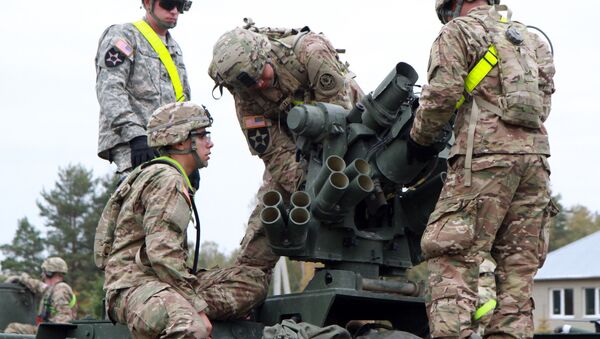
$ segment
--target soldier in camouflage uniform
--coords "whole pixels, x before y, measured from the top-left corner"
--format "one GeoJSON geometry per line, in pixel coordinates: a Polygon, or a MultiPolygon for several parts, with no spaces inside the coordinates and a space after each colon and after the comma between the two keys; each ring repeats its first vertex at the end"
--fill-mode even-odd
{"type": "Polygon", "coordinates": [[[127,325],[135,338],[175,337],[180,338],[209,338],[212,326],[208,318],[224,318],[228,315],[245,314],[259,302],[255,297],[264,293],[264,272],[255,268],[234,267],[200,271],[195,276],[188,264],[187,228],[191,218],[194,192],[187,175],[207,165],[213,144],[206,129],[212,125],[212,118],[205,108],[188,102],[167,104],[156,110],[150,118],[147,126],[149,145],[163,155],[134,169],[115,191],[104,210],[97,230],[96,239],[105,238],[106,234],[98,236],[105,225],[114,225],[111,243],[104,262],[107,313],[112,320],[127,325]]]}
{"type": "MultiPolygon", "coordinates": [[[[346,65],[341,62],[335,49],[324,35],[311,32],[307,27],[298,30],[271,28],[266,29],[254,27],[251,20],[247,19],[247,26],[224,33],[215,44],[209,74],[215,81],[217,87],[226,87],[234,97],[238,121],[248,143],[251,154],[261,157],[265,165],[262,185],[257,194],[259,198],[269,190],[278,190],[287,202],[300,183],[304,170],[296,158],[296,149],[294,139],[286,124],[287,112],[296,104],[317,102],[328,102],[350,109],[363,94],[346,65]]],[[[271,251],[259,218],[261,206],[257,205],[249,218],[246,235],[241,244],[241,252],[236,261],[236,266],[257,267],[266,273],[267,280],[279,257],[271,251]]]]}
{"type": "Polygon", "coordinates": [[[13,283],[20,283],[26,287],[37,296],[41,296],[40,303],[36,320],[36,325],[16,323],[10,323],[4,331],[5,333],[22,334],[35,334],[37,331],[37,327],[41,322],[62,323],[68,323],[75,319],[77,310],[77,302],[76,297],[69,285],[63,281],[64,277],[68,272],[68,267],[66,263],[62,258],[56,257],[48,257],[42,264],[42,281],[35,279],[24,273],[19,276],[13,276],[8,278],[6,282],[13,283]]]}
{"type": "Polygon", "coordinates": [[[446,182],[421,242],[423,253],[428,260],[430,295],[427,305],[432,338],[464,338],[475,334],[477,327],[473,320],[478,304],[478,276],[483,257],[480,253],[490,253],[496,263],[495,279],[498,304],[484,333],[486,338],[529,338],[533,337],[532,296],[533,277],[543,262],[547,253],[549,220],[557,211],[551,200],[549,182],[550,170],[547,159],[550,153],[547,133],[543,123],[549,115],[554,85],[553,78],[555,70],[548,46],[535,34],[528,32],[524,25],[510,20],[511,12],[497,0],[436,0],[436,10],[440,19],[445,25],[432,46],[428,72],[428,85],[423,88],[420,103],[410,135],[408,154],[435,154],[430,146],[444,124],[454,118],[455,141],[450,152],[446,182]],[[474,69],[488,71],[477,81],[474,69]],[[503,18],[498,11],[507,11],[509,17],[503,18]]]}
{"type": "Polygon", "coordinates": [[[112,25],[105,30],[100,38],[96,58],[96,92],[100,107],[99,124],[98,155],[102,158],[117,164],[117,173],[126,173],[138,165],[155,157],[156,153],[148,147],[145,128],[153,111],[167,103],[190,100],[190,91],[187,73],[183,60],[181,49],[168,30],[176,26],[178,15],[191,7],[191,1],[183,0],[142,0],[142,4],[146,11],[144,18],[138,22],[112,25]],[[174,75],[170,74],[166,65],[141,29],[136,26],[141,21],[142,27],[148,28],[148,37],[154,37],[163,48],[174,64],[174,75]],[[176,86],[180,86],[182,93],[177,93],[176,86]]]}

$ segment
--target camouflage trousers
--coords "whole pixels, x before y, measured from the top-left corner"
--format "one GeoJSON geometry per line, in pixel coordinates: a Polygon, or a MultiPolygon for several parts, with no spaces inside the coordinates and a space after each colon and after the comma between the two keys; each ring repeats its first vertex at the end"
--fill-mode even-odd
{"type": "Polygon", "coordinates": [[[248,314],[250,310],[262,302],[266,296],[268,282],[263,271],[253,267],[236,266],[227,268],[206,270],[197,273],[198,280],[194,287],[198,295],[206,301],[208,307],[202,310],[197,310],[175,290],[167,284],[159,281],[152,282],[126,289],[114,291],[108,291],[106,296],[108,315],[115,321],[127,325],[134,338],[204,338],[208,337],[205,326],[198,314],[199,311],[204,311],[211,320],[223,320],[240,318],[248,314]]]}
{"type": "Polygon", "coordinates": [[[257,194],[258,201],[256,206],[249,218],[246,233],[241,243],[241,251],[236,259],[235,266],[244,267],[249,270],[258,269],[264,272],[264,291],[262,295],[266,296],[272,271],[279,258],[271,249],[260,219],[260,213],[263,208],[262,197],[268,191],[275,190],[282,194],[285,205],[289,204],[289,200],[302,178],[303,172],[300,164],[295,160],[295,145],[289,136],[281,134],[272,134],[273,140],[269,152],[260,156],[265,164],[265,171],[263,177],[263,183],[257,194]]]}
{"type": "Polygon", "coordinates": [[[36,334],[37,332],[37,326],[31,325],[32,324],[14,323],[10,323],[6,328],[3,333],[18,334],[36,334]]]}
{"type": "Polygon", "coordinates": [[[557,210],[551,200],[549,185],[549,168],[546,157],[538,155],[480,155],[472,160],[472,186],[466,187],[464,183],[464,156],[456,156],[450,160],[447,180],[421,241],[422,252],[428,260],[429,278],[429,291],[427,306],[432,337],[465,338],[478,330],[472,319],[478,304],[478,289],[479,269],[483,259],[481,253],[490,253],[496,263],[495,276],[496,291],[498,304],[485,331],[485,335],[521,338],[533,338],[533,306],[532,293],[533,277],[545,259],[548,243],[548,223],[557,210]]]}
{"type": "Polygon", "coordinates": [[[126,324],[133,338],[139,339],[144,338],[208,338],[210,334],[207,330],[197,311],[186,299],[166,283],[155,281],[131,288],[107,292],[106,298],[108,315],[112,320],[122,324],[126,324]]]}

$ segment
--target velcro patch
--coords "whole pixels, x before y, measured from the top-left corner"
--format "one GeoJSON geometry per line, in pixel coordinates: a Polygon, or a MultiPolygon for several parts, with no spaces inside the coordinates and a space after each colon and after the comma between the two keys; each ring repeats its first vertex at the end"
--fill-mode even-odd
{"type": "Polygon", "coordinates": [[[264,153],[267,149],[269,145],[270,141],[270,137],[268,128],[264,127],[260,128],[256,128],[247,130],[247,136],[249,144],[258,154],[264,153]]]}
{"type": "Polygon", "coordinates": [[[114,47],[112,47],[112,48],[108,50],[105,56],[105,63],[107,67],[115,67],[120,65],[123,64],[126,59],[126,55],[121,52],[114,47]]]}
{"type": "Polygon", "coordinates": [[[324,90],[331,90],[335,88],[336,88],[336,79],[333,75],[328,73],[323,73],[319,78],[319,83],[320,87],[324,90]]]}
{"type": "Polygon", "coordinates": [[[266,127],[271,126],[271,121],[267,119],[262,115],[256,115],[252,116],[245,116],[241,119],[243,119],[243,125],[244,129],[252,129],[266,127]]]}
{"type": "Polygon", "coordinates": [[[115,47],[120,51],[127,57],[130,57],[133,53],[133,49],[126,41],[122,39],[118,39],[115,43],[115,47]]]}

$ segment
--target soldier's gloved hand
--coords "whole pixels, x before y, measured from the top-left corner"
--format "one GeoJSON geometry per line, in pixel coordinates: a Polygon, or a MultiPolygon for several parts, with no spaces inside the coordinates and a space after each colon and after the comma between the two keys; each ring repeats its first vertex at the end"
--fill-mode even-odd
{"type": "Polygon", "coordinates": [[[158,155],[156,151],[148,147],[147,138],[146,136],[139,136],[132,139],[129,143],[131,150],[131,157],[132,169],[143,163],[149,161],[153,159],[158,155]]]}
{"type": "Polygon", "coordinates": [[[200,174],[198,169],[197,169],[193,171],[188,177],[192,186],[195,190],[198,190],[200,182],[200,174]]]}
{"type": "Polygon", "coordinates": [[[421,145],[412,139],[408,133],[407,140],[407,160],[410,165],[414,160],[421,162],[425,162],[431,159],[441,151],[438,148],[433,146],[427,146],[421,145]]]}

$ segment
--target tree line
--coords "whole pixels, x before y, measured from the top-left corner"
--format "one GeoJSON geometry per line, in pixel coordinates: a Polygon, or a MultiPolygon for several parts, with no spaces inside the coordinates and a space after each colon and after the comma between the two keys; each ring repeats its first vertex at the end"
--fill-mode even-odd
{"type": "MultiPolygon", "coordinates": [[[[79,164],[59,168],[58,179],[51,190],[41,190],[41,199],[36,202],[43,221],[41,228],[45,230],[45,235],[25,217],[17,221],[18,227],[11,243],[0,245],[0,250],[6,258],[0,262],[2,270],[0,281],[13,274],[27,273],[34,277],[39,277],[41,273],[41,264],[47,256],[60,256],[69,264],[69,271],[66,280],[73,288],[78,297],[80,317],[89,317],[98,318],[102,315],[103,283],[103,273],[94,266],[93,259],[93,244],[96,226],[105,204],[116,186],[118,177],[114,175],[102,177],[95,177],[92,171],[79,164]]],[[[581,205],[565,208],[560,203],[561,198],[559,194],[554,198],[561,210],[551,224],[550,250],[556,249],[592,233],[600,230],[600,216],[581,205]]],[[[215,242],[204,242],[200,248],[199,267],[211,268],[216,266],[225,267],[232,264],[236,253],[222,253],[215,242]]],[[[293,292],[301,290],[302,270],[300,263],[288,261],[288,268],[293,292]]]]}

